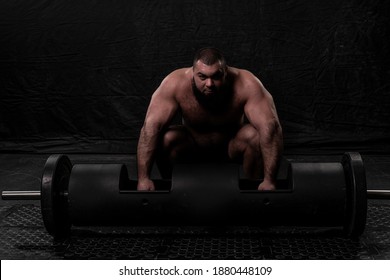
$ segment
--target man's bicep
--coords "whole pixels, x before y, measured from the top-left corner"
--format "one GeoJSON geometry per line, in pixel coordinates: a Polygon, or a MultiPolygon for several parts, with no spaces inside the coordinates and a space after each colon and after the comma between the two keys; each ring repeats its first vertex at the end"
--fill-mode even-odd
{"type": "Polygon", "coordinates": [[[146,116],[145,121],[152,124],[163,126],[169,123],[173,117],[177,113],[178,105],[173,93],[168,91],[165,89],[160,87],[153,95],[148,108],[146,116]]]}
{"type": "Polygon", "coordinates": [[[277,115],[275,107],[272,96],[267,92],[259,92],[261,93],[256,93],[250,96],[247,101],[244,108],[246,116],[251,124],[258,128],[268,122],[277,120],[277,115]]]}

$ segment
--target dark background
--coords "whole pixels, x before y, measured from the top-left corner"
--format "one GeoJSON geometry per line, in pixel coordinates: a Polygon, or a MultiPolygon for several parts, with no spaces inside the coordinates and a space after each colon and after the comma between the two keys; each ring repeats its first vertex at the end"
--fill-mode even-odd
{"type": "Polygon", "coordinates": [[[248,69],[258,76],[274,98],[284,131],[285,153],[338,153],[349,149],[366,153],[390,153],[390,147],[390,35],[390,1],[317,0],[283,1],[220,1],[216,0],[202,1],[161,1],[139,0],[132,1],[62,0],[15,0],[0,2],[0,152],[134,153],[148,103],[153,92],[168,73],[177,68],[190,66],[195,49],[206,46],[216,46],[225,53],[230,65],[248,69]]]}

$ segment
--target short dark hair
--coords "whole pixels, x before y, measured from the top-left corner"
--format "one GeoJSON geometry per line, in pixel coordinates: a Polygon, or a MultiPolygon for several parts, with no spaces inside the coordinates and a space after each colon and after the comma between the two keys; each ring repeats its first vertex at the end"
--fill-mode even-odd
{"type": "Polygon", "coordinates": [[[202,48],[197,51],[194,57],[193,64],[194,67],[196,63],[199,60],[205,64],[208,65],[212,65],[218,62],[220,63],[222,68],[226,68],[226,60],[224,56],[221,51],[216,48],[212,47],[205,47],[207,48],[202,48]]]}

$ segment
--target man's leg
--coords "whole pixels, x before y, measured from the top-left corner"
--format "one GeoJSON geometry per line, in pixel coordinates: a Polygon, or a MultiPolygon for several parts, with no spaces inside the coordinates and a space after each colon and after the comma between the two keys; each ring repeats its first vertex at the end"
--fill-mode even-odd
{"type": "Polygon", "coordinates": [[[247,177],[253,179],[257,179],[261,177],[263,173],[262,166],[263,168],[262,160],[262,156],[260,148],[260,138],[258,133],[256,129],[250,124],[246,124],[240,129],[234,137],[229,143],[228,148],[228,153],[230,158],[235,161],[241,161],[243,165],[244,172],[247,177]]]}
{"type": "Polygon", "coordinates": [[[188,162],[193,160],[195,154],[194,151],[196,145],[189,132],[185,127],[181,125],[172,126],[167,129],[162,137],[157,153],[156,160],[157,165],[163,178],[171,178],[173,164],[177,162],[188,162]]]}

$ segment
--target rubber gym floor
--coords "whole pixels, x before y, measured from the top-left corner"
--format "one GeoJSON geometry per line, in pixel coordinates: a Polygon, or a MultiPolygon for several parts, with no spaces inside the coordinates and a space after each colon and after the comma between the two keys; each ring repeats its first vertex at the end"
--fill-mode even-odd
{"type": "MultiPolygon", "coordinates": [[[[71,237],[61,240],[55,240],[46,232],[41,217],[39,201],[11,201],[0,200],[0,259],[7,259],[167,259],[337,259],[390,259],[390,202],[385,200],[368,200],[367,223],[365,233],[358,239],[351,239],[344,237],[341,230],[316,228],[271,227],[267,228],[241,227],[218,229],[195,227],[151,227],[73,228],[71,237]]],[[[49,154],[0,154],[0,190],[39,190],[43,167],[49,154]]],[[[365,164],[368,189],[390,189],[390,155],[362,155],[365,164]]],[[[130,178],[135,178],[135,157],[131,155],[88,155],[74,154],[68,155],[73,163],[92,162],[108,163],[121,162],[127,164],[130,178]]],[[[341,156],[306,156],[287,156],[288,159],[296,161],[339,161],[341,156]]]]}

